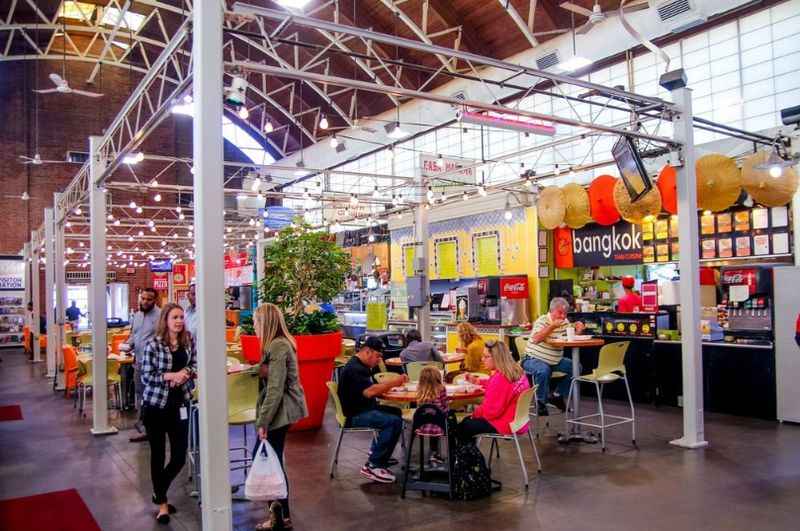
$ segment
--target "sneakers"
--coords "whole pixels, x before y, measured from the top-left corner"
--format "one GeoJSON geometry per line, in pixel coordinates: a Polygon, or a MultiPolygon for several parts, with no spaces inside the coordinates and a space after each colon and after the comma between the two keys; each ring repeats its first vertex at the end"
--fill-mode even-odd
{"type": "Polygon", "coordinates": [[[367,462],[360,470],[361,475],[365,476],[373,481],[383,483],[393,483],[396,479],[395,475],[389,470],[385,468],[377,467],[367,462]]]}
{"type": "Polygon", "coordinates": [[[564,400],[562,396],[558,395],[552,395],[548,401],[549,403],[558,408],[561,412],[565,412],[567,408],[564,400]]]}

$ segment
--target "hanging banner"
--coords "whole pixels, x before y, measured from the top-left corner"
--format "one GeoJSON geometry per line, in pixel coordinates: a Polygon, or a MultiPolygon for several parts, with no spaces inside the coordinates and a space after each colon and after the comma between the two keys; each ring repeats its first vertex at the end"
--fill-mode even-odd
{"type": "Polygon", "coordinates": [[[157,272],[153,274],[152,279],[153,285],[152,287],[157,290],[165,290],[169,289],[169,284],[168,273],[157,272]]]}
{"type": "Polygon", "coordinates": [[[184,287],[189,285],[188,264],[173,264],[173,285],[176,287],[184,287]]]}
{"type": "Polygon", "coordinates": [[[449,194],[461,192],[463,188],[460,183],[473,186],[477,184],[476,175],[475,161],[470,159],[439,157],[438,155],[426,154],[420,154],[420,170],[422,177],[429,179],[432,190],[439,192],[445,192],[449,194]],[[436,179],[436,177],[446,172],[453,172],[448,174],[441,179],[436,179]]]}
{"type": "Polygon", "coordinates": [[[562,268],[642,264],[642,235],[641,226],[632,224],[625,221],[621,221],[611,226],[589,225],[580,229],[558,229],[554,231],[555,237],[555,243],[556,267],[562,268]]]}

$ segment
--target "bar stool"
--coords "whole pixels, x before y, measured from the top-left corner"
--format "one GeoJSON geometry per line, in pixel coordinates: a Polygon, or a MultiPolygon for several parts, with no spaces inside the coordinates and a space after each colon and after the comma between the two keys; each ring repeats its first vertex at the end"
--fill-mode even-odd
{"type": "MultiPolygon", "coordinates": [[[[524,354],[527,348],[527,344],[528,340],[524,337],[518,336],[514,338],[517,349],[520,354],[520,364],[524,359],[524,354]]],[[[534,415],[537,419],[535,426],[535,432],[534,434],[537,439],[539,438],[538,405],[537,400],[533,400],[531,403],[530,413],[534,415]]],[[[560,371],[552,371],[550,376],[551,388],[554,384],[557,381],[567,377],[567,373],[560,371]]],[[[544,418],[543,425],[545,430],[550,427],[549,415],[544,418]]],[[[532,377],[528,375],[531,387],[535,385],[532,377]]],[[[550,405],[547,406],[551,409],[557,409],[550,405]]],[[[563,412],[564,417],[566,420],[566,412],[563,412]]],[[[568,401],[566,405],[570,405],[568,401]]]]}
{"type": "Polygon", "coordinates": [[[606,449],[605,440],[605,430],[611,427],[631,422],[632,436],[632,443],[636,448],[635,425],[635,412],[629,385],[626,375],[626,369],[624,365],[624,358],[630,343],[629,341],[605,344],[601,349],[599,354],[598,367],[589,374],[573,379],[571,383],[567,404],[571,403],[573,388],[580,382],[593,383],[597,391],[598,403],[598,413],[572,418],[568,417],[566,422],[570,424],[591,427],[599,429],[601,433],[601,448],[604,453],[606,449]],[[603,408],[602,393],[603,385],[621,380],[625,383],[631,413],[629,417],[606,414],[603,408]],[[599,417],[599,424],[586,420],[599,417]],[[606,422],[610,418],[613,422],[606,422]]]}

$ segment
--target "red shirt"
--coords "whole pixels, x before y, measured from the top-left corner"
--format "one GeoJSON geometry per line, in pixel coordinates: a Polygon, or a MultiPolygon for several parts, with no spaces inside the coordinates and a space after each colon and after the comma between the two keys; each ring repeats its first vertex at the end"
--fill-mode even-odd
{"type": "Polygon", "coordinates": [[[618,302],[617,311],[623,313],[632,313],[638,309],[640,309],[642,305],[642,300],[640,296],[633,292],[627,292],[618,302]]]}

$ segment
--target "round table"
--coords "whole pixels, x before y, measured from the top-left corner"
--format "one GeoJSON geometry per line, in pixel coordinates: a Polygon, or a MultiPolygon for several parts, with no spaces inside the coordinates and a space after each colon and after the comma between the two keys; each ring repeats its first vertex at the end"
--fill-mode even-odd
{"type": "MultiPolygon", "coordinates": [[[[397,402],[415,402],[417,398],[417,391],[407,391],[402,385],[400,387],[394,388],[380,396],[380,398],[397,402]]],[[[452,392],[448,390],[447,397],[453,400],[465,400],[481,398],[485,395],[485,391],[481,386],[476,386],[470,390],[464,391],[452,392]]]]}
{"type": "MultiPolygon", "coordinates": [[[[595,347],[604,345],[605,341],[600,338],[591,338],[589,339],[571,340],[563,339],[547,339],[546,342],[554,347],[571,349],[573,366],[572,369],[574,379],[580,377],[580,349],[583,347],[595,347]]],[[[583,435],[579,425],[571,425],[570,432],[564,436],[559,436],[559,442],[569,442],[573,441],[594,443],[598,442],[595,436],[589,435],[583,435]]],[[[579,385],[575,385],[573,393],[573,410],[574,418],[579,417],[580,390],[579,385]]]]}

